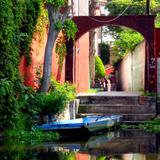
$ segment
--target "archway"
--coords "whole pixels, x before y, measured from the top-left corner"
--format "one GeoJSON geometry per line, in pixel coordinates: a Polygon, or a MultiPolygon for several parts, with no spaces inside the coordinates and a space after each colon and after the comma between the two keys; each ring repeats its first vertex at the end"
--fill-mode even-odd
{"type": "MultiPolygon", "coordinates": [[[[124,26],[135,30],[142,34],[145,40],[146,44],[146,56],[145,77],[145,91],[154,92],[158,91],[157,90],[157,86],[156,67],[156,55],[154,51],[154,28],[155,30],[154,23],[155,15],[135,15],[131,16],[123,16],[119,17],[113,16],[77,16],[73,17],[73,19],[77,25],[78,29],[78,31],[76,35],[76,40],[77,40],[83,35],[87,32],[93,29],[103,26],[107,25],[111,25],[124,26]]],[[[70,41],[68,44],[68,49],[66,59],[66,81],[74,82],[73,81],[73,42],[70,41]]]]}

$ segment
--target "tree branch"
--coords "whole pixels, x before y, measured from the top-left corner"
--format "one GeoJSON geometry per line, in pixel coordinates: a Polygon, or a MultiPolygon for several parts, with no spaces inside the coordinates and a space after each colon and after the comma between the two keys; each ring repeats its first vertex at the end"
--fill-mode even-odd
{"type": "MultiPolygon", "coordinates": [[[[69,7],[68,5],[66,12],[63,14],[62,19],[62,23],[64,23],[64,22],[69,16],[70,11],[73,6],[74,5],[70,5],[69,7]]],[[[71,20],[73,16],[72,14],[72,17],[70,17],[71,20]]]]}

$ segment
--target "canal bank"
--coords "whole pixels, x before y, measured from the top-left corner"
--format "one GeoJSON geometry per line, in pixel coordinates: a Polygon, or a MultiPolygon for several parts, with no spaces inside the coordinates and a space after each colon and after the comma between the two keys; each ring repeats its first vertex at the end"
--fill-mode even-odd
{"type": "Polygon", "coordinates": [[[143,95],[139,92],[117,92],[113,91],[115,92],[108,92],[88,93],[81,93],[77,95],[77,99],[79,99],[78,117],[79,116],[88,115],[92,114],[111,115],[120,115],[124,116],[122,121],[125,123],[139,123],[143,122],[147,120],[150,120],[156,117],[158,112],[157,105],[157,101],[156,97],[150,96],[145,96],[143,95]]]}

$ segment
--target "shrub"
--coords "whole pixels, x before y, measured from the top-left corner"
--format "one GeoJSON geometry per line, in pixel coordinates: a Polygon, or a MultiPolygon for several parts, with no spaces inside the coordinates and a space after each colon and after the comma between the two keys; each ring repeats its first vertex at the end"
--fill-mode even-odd
{"type": "Polygon", "coordinates": [[[27,105],[29,109],[30,110],[34,111],[35,114],[53,114],[53,115],[61,113],[64,109],[67,103],[75,98],[75,90],[74,86],[71,85],[67,83],[63,84],[63,85],[55,81],[52,81],[51,84],[50,88],[50,92],[46,94],[44,93],[36,93],[34,96],[30,97],[27,105]]]}
{"type": "Polygon", "coordinates": [[[99,45],[99,49],[100,57],[104,65],[108,64],[109,63],[110,53],[109,49],[109,45],[104,43],[100,43],[99,45]]]}
{"type": "MultiPolygon", "coordinates": [[[[22,94],[23,91],[21,85],[21,79],[19,73],[19,63],[20,55],[25,54],[29,58],[30,50],[30,44],[32,40],[34,31],[37,21],[39,14],[40,5],[42,4],[42,0],[29,0],[25,1],[9,0],[0,0],[0,22],[1,26],[0,33],[0,54],[1,58],[0,65],[0,92],[1,90],[0,97],[0,131],[2,130],[9,129],[13,128],[20,129],[19,126],[22,127],[22,121],[21,116],[22,118],[21,111],[23,105],[24,107],[26,103],[24,98],[22,94]],[[25,102],[25,104],[22,104],[22,101],[25,102]]],[[[27,99],[28,94],[25,94],[25,95],[27,99]]]]}
{"type": "Polygon", "coordinates": [[[100,58],[98,57],[100,56],[95,56],[95,77],[97,78],[101,78],[105,77],[105,68],[100,58]]]}

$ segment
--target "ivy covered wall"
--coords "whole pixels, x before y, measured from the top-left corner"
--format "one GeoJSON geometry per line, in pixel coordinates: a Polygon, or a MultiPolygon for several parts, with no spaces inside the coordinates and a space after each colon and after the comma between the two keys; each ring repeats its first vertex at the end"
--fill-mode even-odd
{"type": "Polygon", "coordinates": [[[19,73],[19,65],[20,55],[25,54],[27,58],[27,63],[31,62],[29,61],[30,48],[30,44],[32,40],[40,9],[40,7],[42,4],[42,0],[28,0],[24,1],[12,0],[0,0],[0,23],[1,27],[0,32],[0,59],[1,57],[0,66],[0,105],[0,130],[3,130],[7,128],[16,127],[17,122],[19,118],[19,109],[23,106],[19,100],[21,96],[22,90],[23,92],[23,87],[19,73]]]}

